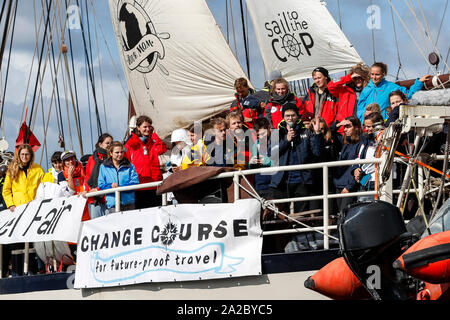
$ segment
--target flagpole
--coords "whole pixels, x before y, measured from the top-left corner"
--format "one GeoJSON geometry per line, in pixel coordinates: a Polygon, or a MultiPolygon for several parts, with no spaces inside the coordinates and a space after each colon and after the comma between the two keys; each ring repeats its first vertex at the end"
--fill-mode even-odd
{"type": "Polygon", "coordinates": [[[27,105],[25,109],[25,113],[24,120],[22,121],[26,122],[28,107],[27,105]]]}

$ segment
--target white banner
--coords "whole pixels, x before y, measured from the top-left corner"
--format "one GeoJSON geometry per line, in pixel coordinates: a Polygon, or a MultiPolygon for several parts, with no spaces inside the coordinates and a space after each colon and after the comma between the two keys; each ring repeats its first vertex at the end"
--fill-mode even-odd
{"type": "Polygon", "coordinates": [[[155,129],[159,136],[163,138],[175,129],[189,125],[198,120],[203,120],[228,108],[235,98],[234,80],[246,76],[239,63],[229,47],[205,1],[193,0],[161,0],[145,1],[123,0],[109,0],[110,12],[123,67],[132,100],[138,116],[144,114],[152,118],[155,129]]]}
{"type": "Polygon", "coordinates": [[[354,65],[363,61],[336,23],[323,2],[316,0],[246,0],[265,67],[268,71],[279,70],[284,78],[289,81],[310,78],[315,67],[322,67],[327,68],[330,74],[348,70],[354,65]]]}
{"type": "Polygon", "coordinates": [[[260,225],[260,202],[254,199],[246,199],[230,204],[186,204],[112,214],[89,221],[84,223],[77,249],[77,262],[75,280],[75,288],[114,286],[150,282],[166,282],[221,278],[261,274],[262,231],[260,225]]]}
{"type": "Polygon", "coordinates": [[[42,200],[35,200],[23,205],[18,206],[13,213],[8,209],[0,212],[0,244],[47,241],[54,240],[72,242],[77,242],[81,225],[81,221],[86,199],[78,196],[73,196],[68,198],[64,197],[42,200]]]}

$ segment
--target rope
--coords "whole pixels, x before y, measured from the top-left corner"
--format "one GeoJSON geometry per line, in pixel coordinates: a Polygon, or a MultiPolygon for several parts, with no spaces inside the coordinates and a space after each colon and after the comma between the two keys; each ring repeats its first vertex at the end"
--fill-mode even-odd
{"type": "Polygon", "coordinates": [[[237,51],[237,47],[236,36],[234,22],[232,7],[231,0],[230,2],[230,11],[231,19],[233,34],[234,44],[235,54],[236,58],[238,56],[237,51]]]}
{"type": "MultiPolygon", "coordinates": [[[[55,56],[54,47],[53,43],[50,38],[47,39],[48,43],[51,47],[52,58],[53,68],[53,73],[50,73],[52,77],[52,83],[54,79],[53,74],[54,72],[55,76],[55,80],[56,94],[55,101],[57,102],[56,117],[57,117],[58,131],[58,132],[63,134],[62,135],[64,138],[64,133],[62,120],[61,109],[60,95],[59,90],[59,86],[57,76],[58,78],[57,70],[55,62],[55,56]]],[[[49,5],[47,0],[46,1],[47,8],[49,8],[49,5]]],[[[52,68],[52,65],[50,65],[50,68],[52,68]]],[[[45,128],[45,124],[44,122],[44,126],[45,128]]]]}
{"type": "Polygon", "coordinates": [[[241,18],[243,34],[244,45],[246,61],[247,69],[247,75],[250,80],[250,69],[249,56],[249,52],[247,44],[247,37],[245,27],[244,15],[243,6],[243,2],[244,1],[240,0],[240,4],[241,18]]]}
{"type": "Polygon", "coordinates": [[[400,56],[399,48],[398,43],[397,35],[396,30],[394,18],[392,7],[390,7],[390,9],[392,21],[394,35],[395,45],[396,43],[396,48],[398,63],[398,68],[397,73],[395,79],[397,82],[399,73],[402,67],[400,56]]]}
{"type": "MultiPolygon", "coordinates": [[[[335,237],[330,235],[328,235],[323,232],[319,230],[317,230],[312,227],[289,216],[278,210],[278,209],[272,202],[272,201],[265,199],[258,195],[257,191],[254,189],[252,185],[248,180],[245,175],[242,175],[247,184],[252,190],[253,191],[250,191],[242,185],[243,184],[238,183],[239,187],[241,188],[260,202],[263,210],[268,209],[272,210],[273,212],[297,223],[311,230],[322,234],[323,236],[328,237],[335,240],[340,240],[335,237]]],[[[298,230],[300,229],[293,227],[293,229],[298,230]]]]}
{"type": "Polygon", "coordinates": [[[91,0],[92,8],[94,16],[94,19],[97,24],[98,27],[100,28],[101,34],[105,43],[108,53],[118,80],[121,85],[124,95],[125,98],[128,102],[128,93],[123,84],[123,81],[120,75],[121,73],[119,72],[115,62],[112,56],[110,48],[103,31],[103,29],[100,23],[101,22],[98,22],[96,13],[95,8],[93,2],[93,0],[91,0]]]}
{"type": "Polygon", "coordinates": [[[106,116],[106,108],[104,92],[103,80],[101,64],[101,59],[99,43],[98,36],[98,30],[99,29],[95,28],[95,34],[97,50],[98,60],[98,64],[100,76],[100,80],[102,97],[103,107],[106,130],[108,133],[108,122],[106,116]]]}
{"type": "MultiPolygon", "coordinates": [[[[7,87],[8,81],[8,77],[9,73],[11,56],[12,52],[12,48],[15,31],[16,18],[17,14],[18,0],[15,3],[14,15],[13,16],[12,27],[11,34],[9,51],[5,79],[4,89],[2,95],[1,103],[0,120],[0,125],[2,129],[2,134],[4,129],[3,122],[3,116],[5,101],[7,87]]],[[[1,135],[4,136],[4,134],[1,135]]],[[[1,65],[1,60],[0,63],[1,65]]]]}
{"type": "MultiPolygon", "coordinates": [[[[373,24],[371,29],[372,41],[372,48],[373,60],[374,64],[376,62],[375,51],[375,46],[374,35],[374,31],[373,24]]],[[[373,6],[372,1],[373,0],[370,0],[370,4],[371,8],[373,6]]]]}
{"type": "MultiPolygon", "coordinates": [[[[56,84],[57,77],[61,60],[61,51],[58,56],[58,59],[55,71],[55,78],[53,79],[52,90],[52,96],[50,102],[47,120],[44,131],[44,138],[43,145],[46,145],[46,141],[48,129],[48,126],[50,122],[51,109],[52,110],[56,84]]],[[[60,18],[61,18],[61,8],[60,3],[59,3],[55,11],[55,16],[54,20],[56,25],[58,21],[56,17],[57,13],[60,18]]],[[[64,72],[62,72],[64,88],[65,97],[67,98],[66,86],[65,85],[64,72]]],[[[65,27],[68,17],[66,14],[66,19],[63,25],[62,27],[61,25],[61,30],[64,30],[64,25],[65,27]]],[[[50,38],[52,38],[52,28],[51,27],[50,32],[50,38]]],[[[41,153],[41,157],[40,161],[42,164],[43,153],[41,153]]],[[[69,133],[70,131],[70,122],[69,124],[69,133]]],[[[48,48],[48,52],[50,48],[50,46],[49,45],[48,48]]],[[[65,99],[66,103],[67,106],[67,99],[65,99]]],[[[58,30],[57,26],[54,28],[58,30]]],[[[60,34],[63,35],[63,32],[60,34]]],[[[55,38],[59,39],[59,37],[55,38]]]]}
{"type": "MultiPolygon", "coordinates": [[[[94,102],[96,114],[96,118],[97,122],[99,135],[101,135],[102,131],[98,109],[96,93],[94,80],[94,76],[92,72],[91,61],[89,60],[89,56],[87,51],[87,47],[85,34],[82,20],[80,20],[81,31],[84,47],[83,45],[84,49],[85,55],[88,61],[88,70],[89,78],[91,85],[94,102]]],[[[79,1],[79,0],[77,0],[77,4],[80,8],[79,1]]]]}
{"type": "MultiPolygon", "coordinates": [[[[38,35],[40,32],[42,24],[44,13],[43,15],[43,10],[41,11],[41,15],[38,28],[37,26],[36,28],[36,10],[35,1],[33,1],[34,19],[35,28],[36,34],[35,46],[34,47],[32,60],[28,78],[27,83],[26,91],[24,95],[24,102],[22,107],[22,111],[20,119],[24,119],[24,113],[26,109],[26,101],[28,96],[28,92],[31,80],[32,71],[34,66],[35,57],[38,50],[38,35]]],[[[20,127],[21,123],[19,123],[20,127]]]]}
{"type": "Polygon", "coordinates": [[[447,171],[448,161],[448,157],[450,150],[450,128],[447,128],[447,136],[445,148],[445,153],[443,167],[440,186],[436,202],[433,208],[433,209],[432,213],[430,217],[431,222],[437,210],[443,190],[445,181],[445,175],[447,171]]]}
{"type": "MultiPolygon", "coordinates": [[[[416,21],[418,25],[421,30],[425,35],[431,44],[434,50],[438,55],[442,56],[440,53],[440,52],[433,41],[433,40],[431,36],[431,32],[429,30],[427,33],[427,31],[418,18],[416,13],[411,2],[411,6],[407,5],[410,10],[415,18],[416,21]]],[[[428,27],[424,14],[423,15],[424,19],[427,26],[428,27]]],[[[423,34],[421,33],[422,38],[423,38],[423,34]]],[[[425,44],[426,43],[424,39],[424,46],[425,44]]],[[[423,14],[423,9],[422,12],[423,14]]],[[[407,0],[403,0],[405,1],[407,0]]]]}
{"type": "MultiPolygon", "coordinates": [[[[38,69],[36,74],[36,78],[34,87],[34,91],[32,101],[30,114],[30,118],[28,126],[31,130],[32,128],[32,122],[33,118],[34,110],[36,106],[36,98],[38,99],[37,101],[39,101],[39,97],[37,97],[37,89],[41,72],[42,61],[43,57],[45,42],[44,40],[42,42],[41,49],[39,55],[38,69]]],[[[50,23],[50,12],[47,12],[47,16],[45,24],[44,31],[43,39],[47,37],[48,27],[50,23]]],[[[27,135],[24,140],[26,143],[28,140],[28,135],[27,135]]],[[[54,0],[50,0],[50,5],[51,3],[54,0]]],[[[42,86],[40,88],[42,91],[42,86]]],[[[43,12],[44,8],[42,8],[43,12]]],[[[45,75],[45,70],[44,73],[45,75]]]]}
{"type": "Polygon", "coordinates": [[[412,35],[410,31],[403,20],[400,16],[399,14],[392,3],[391,0],[388,0],[389,3],[391,7],[394,11],[402,24],[405,30],[413,41],[416,46],[424,59],[429,66],[430,66],[430,63],[419,45],[418,44],[414,37],[412,35]]]}

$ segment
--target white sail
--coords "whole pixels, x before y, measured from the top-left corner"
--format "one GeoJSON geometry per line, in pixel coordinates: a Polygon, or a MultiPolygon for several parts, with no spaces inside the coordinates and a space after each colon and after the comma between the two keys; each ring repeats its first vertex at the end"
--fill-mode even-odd
{"type": "Polygon", "coordinates": [[[234,99],[234,79],[246,76],[223,36],[205,1],[193,0],[151,0],[136,1],[130,0],[109,0],[111,16],[130,93],[137,115],[145,114],[151,117],[157,133],[162,137],[166,136],[175,129],[186,126],[197,120],[205,119],[224,110],[234,99]]]}
{"type": "Polygon", "coordinates": [[[340,29],[327,9],[324,3],[319,0],[246,0],[265,67],[268,71],[279,70],[285,79],[292,81],[311,77],[312,70],[320,66],[324,67],[331,73],[343,72],[362,60],[354,48],[340,29]]]}

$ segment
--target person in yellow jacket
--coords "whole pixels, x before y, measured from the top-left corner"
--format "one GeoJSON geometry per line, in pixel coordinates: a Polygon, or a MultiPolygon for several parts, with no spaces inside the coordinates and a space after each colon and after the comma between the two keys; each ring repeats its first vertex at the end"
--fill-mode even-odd
{"type": "Polygon", "coordinates": [[[58,183],[58,174],[63,170],[63,166],[61,158],[62,152],[60,151],[55,151],[51,157],[51,160],[52,166],[44,176],[41,182],[42,183],[49,182],[54,183],[58,183]]]}
{"type": "Polygon", "coordinates": [[[192,166],[201,166],[206,165],[209,159],[209,156],[206,151],[206,146],[203,139],[201,134],[202,130],[201,125],[197,126],[193,124],[187,129],[190,137],[191,143],[192,141],[192,146],[190,152],[186,154],[182,161],[181,166],[183,170],[188,168],[192,166]]]}
{"type": "Polygon", "coordinates": [[[16,207],[34,200],[38,187],[45,173],[39,164],[34,163],[34,153],[30,145],[26,144],[22,144],[18,148],[16,155],[10,165],[7,172],[3,189],[2,194],[7,207],[10,211],[14,211],[16,207]]]}

